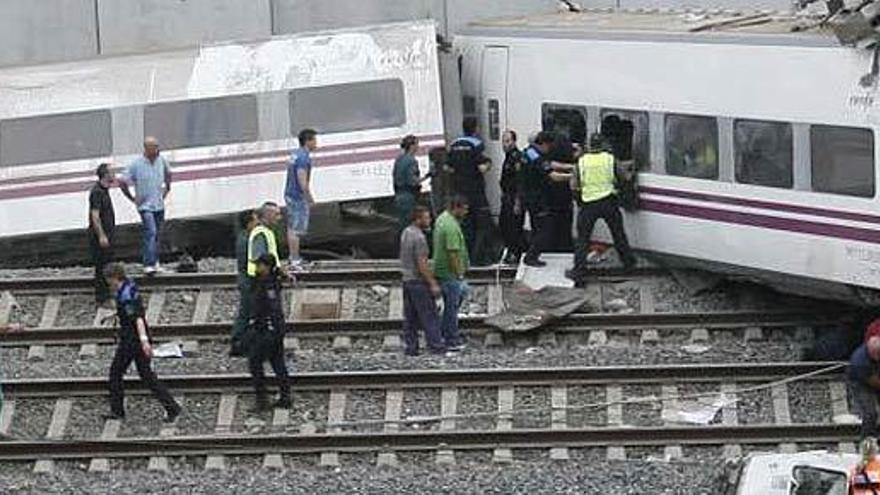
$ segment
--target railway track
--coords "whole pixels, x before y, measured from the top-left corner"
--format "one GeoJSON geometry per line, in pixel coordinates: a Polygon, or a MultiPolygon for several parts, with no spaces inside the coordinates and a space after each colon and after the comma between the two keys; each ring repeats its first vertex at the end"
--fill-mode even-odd
{"type": "MultiPolygon", "coordinates": [[[[857,435],[857,426],[826,421],[811,423],[792,422],[787,404],[778,406],[772,421],[761,423],[737,423],[735,401],[725,402],[722,422],[706,425],[684,425],[667,421],[678,407],[679,391],[693,385],[711,386],[723,393],[752,390],[762,386],[773,389],[774,409],[779,398],[788,401],[786,386],[804,379],[818,387],[840,388],[842,363],[770,363],[746,365],[670,366],[421,371],[400,372],[298,373],[294,382],[294,404],[304,394],[319,393],[327,397],[327,416],[321,427],[311,424],[292,425],[289,411],[275,410],[270,432],[241,433],[230,423],[240,394],[250,389],[245,375],[187,376],[163,377],[176,395],[215,393],[223,395],[210,433],[103,438],[63,438],[72,399],[104,394],[105,379],[11,380],[4,383],[13,412],[19,402],[57,399],[47,438],[0,441],[0,461],[44,461],[52,459],[94,459],[172,456],[192,456],[320,454],[322,465],[338,462],[338,453],[375,452],[386,461],[391,454],[415,451],[436,452],[438,462],[447,462],[458,450],[490,450],[499,462],[514,449],[550,449],[551,457],[563,459],[570,448],[607,447],[609,458],[625,447],[659,447],[678,453],[683,446],[717,446],[736,451],[741,445],[781,446],[827,444],[850,445],[857,435]],[[378,419],[351,417],[346,411],[349,396],[363,389],[380,391],[384,398],[384,415],[378,419]],[[428,389],[437,391],[436,415],[405,417],[401,413],[405,395],[428,389]],[[627,404],[647,402],[663,403],[658,423],[624,425],[627,404]],[[494,410],[469,413],[464,390],[483,390],[489,387],[497,394],[494,410]],[[517,392],[538,387],[549,389],[550,402],[523,409],[515,408],[517,392]],[[604,409],[607,417],[602,425],[572,424],[573,412],[588,407],[604,409]],[[597,403],[585,404],[574,398],[577,387],[602,387],[606,393],[597,403]],[[620,392],[630,385],[663,387],[659,397],[624,397],[620,392]],[[492,424],[476,427],[464,425],[471,416],[489,417],[492,424]],[[540,415],[544,423],[531,421],[540,415]],[[57,412],[67,406],[68,414],[57,412]]],[[[137,383],[126,386],[134,395],[146,392],[137,383]]],[[[7,412],[5,421],[8,434],[8,426],[15,419],[7,412]]]]}

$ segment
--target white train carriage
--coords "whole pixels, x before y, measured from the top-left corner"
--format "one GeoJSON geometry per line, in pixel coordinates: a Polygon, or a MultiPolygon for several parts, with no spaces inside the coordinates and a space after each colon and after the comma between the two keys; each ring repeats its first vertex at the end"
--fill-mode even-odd
{"type": "MultiPolygon", "coordinates": [[[[871,52],[841,45],[832,34],[814,29],[792,33],[792,20],[751,15],[733,23],[672,13],[585,12],[475,23],[454,41],[460,63],[464,114],[479,115],[488,147],[497,163],[501,161],[500,133],[510,127],[524,136],[543,127],[567,132],[580,143],[610,115],[632,123],[632,155],[640,168],[641,209],[625,218],[634,247],[685,261],[769,278],[789,290],[815,292],[818,283],[823,295],[870,297],[880,286],[880,207],[878,196],[876,86],[864,87],[859,82],[871,69],[871,52]]],[[[498,206],[497,180],[489,180],[492,204],[498,206]]]]}
{"type": "MultiPolygon", "coordinates": [[[[141,152],[144,135],[157,136],[174,172],[174,185],[166,206],[168,219],[214,216],[255,206],[265,200],[282,201],[287,160],[302,127],[318,129],[320,149],[314,154],[313,190],[319,204],[381,197],[392,195],[391,169],[403,135],[417,134],[426,147],[443,143],[443,119],[434,25],[428,21],[295,36],[284,36],[258,42],[207,46],[200,49],[0,70],[0,239],[85,228],[88,189],[94,181],[93,170],[104,160],[122,168],[141,152]]],[[[115,190],[117,222],[132,223],[138,220],[133,207],[115,190]]],[[[422,166],[427,170],[427,156],[421,155],[422,166]]]]}

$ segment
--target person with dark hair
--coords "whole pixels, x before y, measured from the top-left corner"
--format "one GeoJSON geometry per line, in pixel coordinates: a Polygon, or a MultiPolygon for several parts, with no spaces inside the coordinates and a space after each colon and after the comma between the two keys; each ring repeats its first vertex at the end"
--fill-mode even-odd
{"type": "Polygon", "coordinates": [[[263,254],[255,261],[256,277],[253,288],[252,302],[253,314],[246,345],[249,367],[256,394],[256,410],[266,410],[269,404],[265,385],[264,362],[269,361],[279,383],[279,400],[272,406],[289,410],[291,404],[290,383],[283,346],[283,340],[286,330],[286,325],[282,305],[282,297],[280,279],[281,275],[276,258],[270,254],[263,254]]]}
{"type": "Polygon", "coordinates": [[[444,305],[441,323],[441,334],[449,351],[460,351],[463,347],[463,342],[459,332],[458,313],[463,301],[468,296],[469,288],[464,278],[469,266],[469,253],[460,224],[461,220],[467,216],[469,207],[467,198],[455,194],[449,201],[446,210],[436,219],[433,237],[433,262],[435,276],[440,282],[444,305]]]}
{"type": "Polygon", "coordinates": [[[231,336],[232,356],[243,356],[240,346],[242,338],[247,328],[251,312],[250,304],[251,300],[251,278],[248,274],[248,254],[250,234],[259,222],[255,211],[250,209],[240,212],[238,219],[238,226],[239,232],[236,242],[237,278],[237,285],[239,292],[239,305],[236,318],[233,323],[231,336]]]}
{"type": "Polygon", "coordinates": [[[409,225],[414,207],[421,192],[421,184],[419,164],[416,158],[419,148],[419,139],[413,135],[408,135],[402,139],[400,146],[402,151],[395,161],[393,169],[393,178],[394,200],[398,215],[399,232],[403,231],[409,225]]]}
{"type": "MultiPolygon", "coordinates": [[[[571,190],[567,181],[553,181],[551,187],[549,209],[551,213],[551,226],[552,234],[548,235],[548,250],[556,252],[571,252],[573,248],[572,231],[574,225],[573,220],[573,200],[571,190]]],[[[561,173],[570,174],[574,171],[576,159],[575,155],[578,149],[566,132],[553,132],[553,142],[549,155],[554,170],[561,173]]]]}
{"type": "Polygon", "coordinates": [[[92,187],[89,194],[89,212],[88,216],[89,250],[95,269],[94,293],[96,304],[100,306],[112,306],[113,299],[103,273],[104,267],[113,260],[113,244],[115,225],[115,213],[109,189],[113,184],[114,180],[109,164],[103,163],[96,168],[97,181],[92,187]]]}
{"type": "Polygon", "coordinates": [[[120,263],[111,263],[105,267],[104,274],[108,284],[116,292],[116,305],[119,328],[117,338],[118,343],[109,372],[110,414],[105,418],[121,420],[125,418],[123,377],[133,360],[141,380],[160,402],[166,411],[164,422],[173,423],[181,412],[181,407],[173,398],[164,384],[159,381],[151,366],[151,360],[153,353],[144,307],[138,288],[134,281],[126,276],[125,268],[120,263]]]}
{"type": "Polygon", "coordinates": [[[446,349],[440,334],[440,327],[435,300],[441,294],[441,290],[429,265],[429,250],[424,231],[431,227],[431,213],[425,206],[415,206],[412,213],[412,222],[402,233],[400,239],[400,257],[403,286],[403,299],[404,321],[403,329],[406,356],[416,356],[419,352],[419,342],[418,331],[420,327],[424,330],[427,346],[432,354],[443,354],[446,349]]]}
{"type": "Polygon", "coordinates": [[[505,160],[502,167],[500,186],[502,194],[499,224],[507,253],[504,261],[509,264],[516,264],[526,248],[523,228],[524,220],[524,211],[519,178],[522,168],[522,153],[517,146],[517,134],[512,130],[506,130],[502,136],[502,143],[505,153],[505,160]]]}
{"type": "Polygon", "coordinates": [[[600,219],[604,220],[612,234],[615,246],[625,267],[630,270],[636,263],[635,257],[632,253],[624,227],[615,185],[618,175],[615,157],[606,150],[604,139],[601,134],[596,133],[590,136],[589,151],[579,159],[576,171],[571,180],[571,189],[575,192],[580,208],[578,219],[578,237],[574,255],[575,261],[571,276],[578,286],[583,286],[588,272],[587,261],[591,237],[596,221],[600,219]]]}
{"type": "Polygon", "coordinates": [[[523,153],[523,167],[520,175],[522,196],[525,209],[528,213],[531,226],[531,236],[529,248],[524,259],[526,266],[541,267],[547,264],[539,259],[542,253],[552,247],[553,222],[551,206],[553,202],[553,186],[557,183],[569,181],[571,174],[566,172],[567,168],[553,162],[549,155],[554,142],[554,134],[541,130],[523,153]]]}
{"type": "Polygon", "coordinates": [[[317,148],[317,132],[312,129],[304,129],[298,134],[299,147],[293,153],[287,169],[287,178],[285,190],[285,200],[287,208],[287,237],[289,250],[290,268],[293,272],[301,271],[305,266],[300,254],[300,238],[306,234],[308,230],[311,208],[316,204],[311,188],[311,172],[312,164],[311,155],[317,148]]]}
{"type": "Polygon", "coordinates": [[[478,134],[478,124],[475,117],[466,117],[463,122],[464,135],[452,142],[449,146],[447,165],[452,174],[452,189],[454,194],[463,196],[468,200],[470,211],[461,224],[468,248],[476,265],[485,265],[494,261],[489,245],[492,222],[485,190],[485,175],[491,168],[491,161],[485,154],[485,146],[478,134]]]}

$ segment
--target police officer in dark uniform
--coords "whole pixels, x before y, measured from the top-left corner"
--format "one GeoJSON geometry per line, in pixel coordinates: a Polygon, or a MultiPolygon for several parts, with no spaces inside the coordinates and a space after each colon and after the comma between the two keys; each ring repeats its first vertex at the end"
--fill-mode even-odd
{"type": "Polygon", "coordinates": [[[289,375],[286,365],[283,344],[286,327],[282,306],[282,296],[279,270],[274,256],[268,253],[260,256],[256,261],[256,280],[252,291],[253,295],[252,310],[253,317],[248,334],[245,340],[250,371],[255,389],[257,410],[266,410],[268,404],[263,365],[265,361],[269,362],[279,383],[279,399],[273,406],[286,409],[291,408],[290,383],[289,375]]]}
{"type": "Polygon", "coordinates": [[[472,262],[476,265],[486,265],[492,262],[490,248],[491,217],[485,191],[485,182],[484,175],[491,167],[491,160],[484,155],[485,148],[482,140],[477,133],[478,124],[475,117],[466,117],[463,122],[464,135],[450,144],[447,160],[447,165],[452,174],[453,193],[467,198],[470,209],[462,224],[462,228],[467,246],[472,262]]]}
{"type": "MultiPolygon", "coordinates": [[[[548,250],[556,252],[571,252],[573,248],[572,232],[573,224],[573,205],[572,194],[568,183],[554,181],[551,185],[550,203],[552,234],[548,235],[549,241],[548,250]]],[[[569,172],[574,169],[575,157],[576,150],[571,140],[567,134],[562,132],[553,132],[553,143],[549,155],[550,160],[559,168],[565,165],[564,171],[569,172]]]]}
{"type": "Polygon", "coordinates": [[[504,261],[509,264],[517,263],[520,257],[526,251],[526,243],[523,230],[525,213],[520,188],[520,175],[522,170],[523,154],[517,147],[517,134],[512,130],[506,130],[502,137],[502,142],[505,152],[505,160],[502,167],[500,186],[502,194],[499,224],[507,252],[507,256],[504,261]]]}
{"type": "Polygon", "coordinates": [[[108,284],[116,293],[117,316],[119,321],[118,343],[109,374],[110,406],[111,411],[107,419],[125,419],[123,377],[132,361],[134,361],[140,378],[162,404],[166,411],[164,422],[173,423],[181,412],[181,407],[173,398],[164,384],[160,382],[151,367],[152,350],[143,303],[136,285],[133,280],[127,278],[123,265],[116,263],[107,265],[104,274],[108,284]]]}

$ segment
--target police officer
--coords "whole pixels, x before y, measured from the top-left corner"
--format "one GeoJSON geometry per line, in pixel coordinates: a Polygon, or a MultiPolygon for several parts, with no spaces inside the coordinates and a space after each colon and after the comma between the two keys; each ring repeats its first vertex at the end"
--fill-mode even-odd
{"type": "Polygon", "coordinates": [[[181,412],[181,407],[173,398],[164,384],[160,382],[151,367],[152,349],[144,308],[138,289],[134,281],[126,277],[124,266],[116,263],[107,265],[104,273],[108,284],[116,294],[117,315],[119,322],[118,343],[109,374],[110,407],[111,411],[107,419],[125,419],[123,377],[132,361],[134,361],[140,378],[159,400],[166,412],[164,419],[165,423],[173,423],[181,412]]]}
{"type": "Polygon", "coordinates": [[[571,185],[580,206],[578,218],[578,237],[575,252],[575,264],[571,275],[578,285],[583,285],[587,272],[587,258],[589,245],[595,222],[599,219],[603,219],[611,232],[615,247],[624,265],[628,269],[634,266],[636,261],[629,245],[623,222],[615,187],[617,173],[615,157],[605,149],[603,135],[596,133],[590,136],[589,151],[580,157],[571,185]]]}
{"type": "Polygon", "coordinates": [[[265,410],[268,406],[263,365],[265,361],[269,362],[279,382],[279,399],[273,407],[287,409],[291,407],[289,375],[286,365],[283,347],[283,340],[286,329],[282,305],[280,271],[276,257],[265,252],[253,262],[256,276],[252,290],[253,298],[252,305],[253,315],[246,343],[249,367],[255,389],[257,410],[265,410]]]}
{"type": "Polygon", "coordinates": [[[485,148],[482,140],[477,133],[478,126],[477,119],[473,117],[466,117],[463,122],[463,136],[455,140],[449,147],[447,165],[452,174],[453,195],[460,195],[466,198],[470,207],[469,213],[463,221],[462,226],[468,250],[475,265],[485,265],[492,262],[492,255],[489,251],[491,220],[488,203],[485,192],[485,182],[484,175],[491,167],[491,160],[484,155],[485,148]]]}
{"type": "Polygon", "coordinates": [[[509,264],[517,263],[521,255],[525,252],[526,244],[523,231],[524,217],[524,210],[520,186],[520,175],[522,168],[523,155],[517,146],[517,136],[514,130],[506,130],[502,137],[502,143],[505,153],[505,158],[502,168],[500,187],[502,193],[499,223],[507,254],[504,261],[509,264]]]}
{"type": "Polygon", "coordinates": [[[537,134],[532,142],[523,153],[524,158],[520,176],[523,201],[524,206],[529,215],[531,227],[531,236],[529,248],[523,261],[527,266],[540,267],[547,264],[539,259],[542,253],[552,247],[553,224],[552,211],[554,185],[560,183],[566,183],[570,180],[571,174],[567,172],[568,168],[561,164],[554,163],[549,156],[554,140],[552,133],[542,131],[537,134]]]}
{"type": "MultiPolygon", "coordinates": [[[[549,240],[548,249],[555,252],[570,252],[573,248],[572,232],[573,224],[573,204],[571,191],[568,181],[552,182],[549,208],[551,212],[551,224],[552,234],[548,235],[549,240]]],[[[577,159],[575,155],[576,149],[567,133],[563,132],[553,132],[553,144],[549,154],[556,170],[566,173],[573,173],[577,159]]]]}
{"type": "Polygon", "coordinates": [[[244,356],[241,346],[241,339],[245,332],[250,319],[251,285],[251,278],[248,274],[248,254],[250,242],[250,234],[259,222],[257,214],[254,210],[247,210],[240,213],[239,218],[239,232],[236,244],[237,276],[237,284],[239,292],[239,308],[232,329],[231,341],[232,347],[230,355],[234,357],[244,356]]]}

